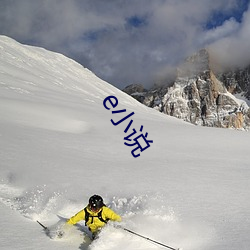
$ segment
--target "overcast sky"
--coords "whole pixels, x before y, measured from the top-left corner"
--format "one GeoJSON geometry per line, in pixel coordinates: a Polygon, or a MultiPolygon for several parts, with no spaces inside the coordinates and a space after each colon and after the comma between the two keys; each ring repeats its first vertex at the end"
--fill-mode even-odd
{"type": "Polygon", "coordinates": [[[0,34],[9,36],[22,43],[39,46],[62,53],[76,60],[92,71],[101,78],[120,88],[132,83],[141,83],[148,87],[153,83],[165,78],[168,71],[185,58],[201,48],[211,46],[219,59],[225,63],[250,63],[250,15],[249,0],[0,0],[0,34]]]}

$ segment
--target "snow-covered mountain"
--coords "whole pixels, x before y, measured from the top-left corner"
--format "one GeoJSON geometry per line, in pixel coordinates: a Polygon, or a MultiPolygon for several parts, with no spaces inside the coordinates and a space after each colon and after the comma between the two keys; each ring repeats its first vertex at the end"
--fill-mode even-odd
{"type": "Polygon", "coordinates": [[[216,129],[194,126],[149,108],[97,77],[91,72],[65,56],[39,48],[22,45],[8,37],[0,36],[0,203],[1,221],[0,248],[6,250],[21,249],[35,249],[130,250],[142,249],[146,250],[163,249],[160,246],[122,230],[109,225],[104,229],[97,240],[92,243],[84,235],[84,222],[68,230],[62,239],[49,239],[35,220],[39,220],[52,229],[59,220],[58,215],[68,218],[84,207],[88,201],[89,196],[96,193],[102,195],[106,204],[122,216],[123,226],[145,236],[175,248],[180,247],[186,250],[210,250],[214,249],[227,250],[248,250],[250,245],[249,235],[250,201],[249,141],[250,135],[242,131],[216,129]],[[147,149],[141,152],[137,150],[140,156],[135,159],[131,153],[135,147],[125,145],[125,138],[134,129],[141,134],[148,133],[147,140],[154,140],[147,149]],[[117,97],[118,105],[113,109],[107,110],[103,104],[104,99],[111,95],[117,97]],[[135,113],[115,127],[111,121],[117,122],[133,112],[135,113]],[[111,112],[125,110],[127,112],[111,112]],[[131,119],[133,123],[129,126],[131,119]]]}
{"type": "Polygon", "coordinates": [[[123,90],[134,97],[139,101],[148,106],[156,109],[163,113],[173,116],[194,124],[199,125],[214,127],[245,129],[249,129],[250,125],[250,109],[248,105],[250,101],[248,100],[250,87],[249,68],[243,70],[227,71],[223,73],[217,71],[213,68],[213,64],[208,51],[204,49],[188,58],[177,70],[177,76],[174,82],[170,87],[168,86],[155,87],[148,91],[138,89],[138,86],[129,86],[123,90]]]}

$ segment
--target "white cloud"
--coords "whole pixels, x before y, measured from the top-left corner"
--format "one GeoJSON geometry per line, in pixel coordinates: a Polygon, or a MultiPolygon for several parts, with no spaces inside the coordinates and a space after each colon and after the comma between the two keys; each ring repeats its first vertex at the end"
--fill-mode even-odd
{"type": "MultiPolygon", "coordinates": [[[[64,0],[57,0],[35,1],[29,0],[15,1],[1,0],[0,5],[0,33],[8,35],[22,42],[30,42],[49,49],[61,52],[77,60],[101,77],[117,86],[122,87],[133,82],[140,82],[146,84],[150,84],[155,80],[155,76],[162,78],[166,68],[171,67],[187,56],[199,49],[211,43],[220,50],[223,44],[230,47],[237,43],[237,39],[245,40],[249,38],[249,28],[246,24],[248,18],[246,13],[243,24],[238,24],[235,19],[231,18],[215,29],[208,31],[204,28],[215,12],[220,11],[229,15],[239,2],[235,0],[199,0],[153,0],[130,0],[126,1],[120,0],[74,0],[70,1],[64,0]],[[137,17],[145,24],[138,27],[131,25],[131,17],[137,17]],[[238,34],[238,38],[231,36],[231,34],[238,34]]],[[[243,47],[247,47],[246,43],[243,47]]]]}
{"type": "Polygon", "coordinates": [[[215,42],[210,45],[210,49],[216,57],[217,62],[226,66],[245,66],[250,64],[250,57],[249,53],[250,49],[250,8],[248,11],[244,13],[244,15],[241,23],[239,23],[237,28],[231,33],[221,39],[216,40],[215,42]]]}
{"type": "Polygon", "coordinates": [[[200,43],[203,44],[210,44],[215,41],[217,41],[224,38],[232,35],[233,34],[237,33],[240,27],[240,25],[234,18],[230,18],[230,19],[225,21],[222,25],[215,28],[209,30],[205,30],[203,34],[201,34],[200,43]]]}

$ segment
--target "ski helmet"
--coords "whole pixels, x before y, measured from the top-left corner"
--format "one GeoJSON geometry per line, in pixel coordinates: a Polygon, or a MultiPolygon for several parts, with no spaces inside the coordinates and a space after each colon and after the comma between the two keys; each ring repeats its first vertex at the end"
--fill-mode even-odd
{"type": "Polygon", "coordinates": [[[102,197],[98,195],[94,195],[90,197],[89,201],[89,205],[91,209],[96,210],[97,210],[103,207],[104,204],[103,201],[102,197]]]}

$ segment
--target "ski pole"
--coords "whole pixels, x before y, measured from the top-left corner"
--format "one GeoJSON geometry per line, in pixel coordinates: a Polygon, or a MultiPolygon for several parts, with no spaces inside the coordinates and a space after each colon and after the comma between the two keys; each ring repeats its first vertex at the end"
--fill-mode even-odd
{"type": "Polygon", "coordinates": [[[43,230],[48,230],[48,228],[42,224],[42,223],[37,220],[37,223],[43,227],[45,229],[43,230]]]}
{"type": "Polygon", "coordinates": [[[156,241],[144,236],[130,230],[125,228],[121,228],[124,230],[130,233],[145,239],[152,242],[167,248],[173,250],[181,250],[178,248],[174,248],[166,245],[162,243],[156,241]]]}

